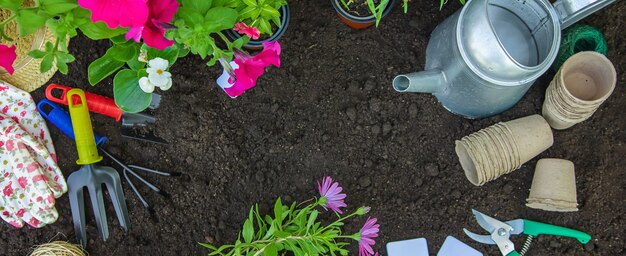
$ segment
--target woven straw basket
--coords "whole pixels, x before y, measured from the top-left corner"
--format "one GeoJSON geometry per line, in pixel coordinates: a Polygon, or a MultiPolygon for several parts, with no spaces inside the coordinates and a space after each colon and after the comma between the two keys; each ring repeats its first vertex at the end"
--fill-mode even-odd
{"type": "MultiPolygon", "coordinates": [[[[40,66],[42,59],[34,59],[27,55],[31,50],[44,50],[46,41],[54,43],[56,39],[52,33],[45,27],[28,36],[21,38],[19,36],[19,30],[15,21],[12,21],[5,26],[5,33],[11,38],[15,40],[11,42],[7,42],[2,39],[0,41],[3,44],[15,45],[17,57],[13,65],[15,71],[13,75],[9,75],[4,69],[0,68],[0,79],[28,92],[30,92],[44,85],[57,71],[56,62],[52,64],[52,69],[44,73],[40,73],[40,66]]],[[[3,8],[0,12],[0,21],[11,17],[11,11],[3,8]]],[[[27,5],[32,5],[33,1],[26,1],[27,5]]]]}

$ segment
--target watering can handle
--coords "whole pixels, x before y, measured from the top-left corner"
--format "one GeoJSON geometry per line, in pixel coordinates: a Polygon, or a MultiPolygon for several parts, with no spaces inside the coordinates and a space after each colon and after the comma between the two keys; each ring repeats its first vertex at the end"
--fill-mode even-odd
{"type": "Polygon", "coordinates": [[[564,29],[584,18],[597,11],[607,6],[616,1],[617,0],[557,0],[553,5],[557,12],[561,23],[561,29],[564,29]]]}
{"type": "MultiPolygon", "coordinates": [[[[51,101],[47,99],[42,99],[37,105],[37,109],[41,115],[65,134],[73,140],[75,139],[70,116],[67,112],[51,101]]],[[[102,145],[106,142],[107,138],[94,133],[96,143],[98,146],[102,145]]]]}
{"type": "Polygon", "coordinates": [[[99,155],[95,140],[86,99],[85,94],[82,89],[71,89],[67,94],[67,100],[73,128],[74,132],[76,145],[79,157],[76,164],[83,165],[96,163],[102,160],[102,156],[99,155]]]}

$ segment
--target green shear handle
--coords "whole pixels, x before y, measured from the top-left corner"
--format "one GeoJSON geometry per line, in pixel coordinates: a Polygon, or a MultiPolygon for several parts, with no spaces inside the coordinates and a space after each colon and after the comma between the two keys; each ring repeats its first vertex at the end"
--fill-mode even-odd
{"type": "MultiPolygon", "coordinates": [[[[554,225],[542,223],[534,221],[523,219],[524,227],[523,233],[531,237],[535,237],[539,235],[551,235],[567,237],[575,238],[576,239],[583,244],[587,244],[591,239],[590,235],[580,231],[572,229],[554,225]]],[[[521,254],[516,251],[512,251],[505,256],[520,256],[521,254]]]]}
{"type": "Polygon", "coordinates": [[[583,244],[587,244],[591,239],[590,235],[580,231],[568,228],[537,222],[524,219],[524,229],[523,233],[527,235],[533,236],[544,235],[551,235],[568,237],[575,238],[583,244]]]}

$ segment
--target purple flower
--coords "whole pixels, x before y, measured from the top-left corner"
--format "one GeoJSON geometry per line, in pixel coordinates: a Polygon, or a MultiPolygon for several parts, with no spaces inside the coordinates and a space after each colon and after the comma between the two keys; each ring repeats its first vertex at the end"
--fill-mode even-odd
{"type": "Polygon", "coordinates": [[[322,198],[320,200],[321,204],[326,210],[330,209],[340,214],[344,214],[340,209],[340,207],[346,207],[344,200],[346,198],[346,194],[341,193],[342,189],[337,182],[332,181],[331,177],[328,176],[323,179],[322,183],[318,182],[318,190],[322,198]]]}
{"type": "Polygon", "coordinates": [[[373,250],[371,246],[375,244],[374,238],[378,237],[379,227],[380,225],[376,223],[378,219],[374,218],[368,218],[363,226],[360,231],[359,250],[359,256],[365,256],[376,255],[373,250]]]}

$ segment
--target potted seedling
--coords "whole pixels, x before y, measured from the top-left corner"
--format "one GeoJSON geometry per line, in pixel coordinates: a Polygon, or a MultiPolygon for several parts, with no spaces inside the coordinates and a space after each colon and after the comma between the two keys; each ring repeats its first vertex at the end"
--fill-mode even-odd
{"type": "MultiPolygon", "coordinates": [[[[395,4],[397,0],[330,0],[339,17],[344,23],[353,28],[358,29],[366,28],[374,25],[378,26],[381,19],[389,13],[395,4]]],[[[404,13],[407,13],[409,0],[402,0],[402,4],[404,13]]],[[[447,1],[448,0],[440,0],[440,10],[447,1]]],[[[466,0],[459,0],[461,4],[464,4],[466,0]]]]}
{"type": "Polygon", "coordinates": [[[231,39],[236,40],[247,35],[250,39],[243,47],[250,50],[261,50],[263,42],[273,42],[278,40],[285,33],[289,23],[290,17],[290,10],[286,0],[244,0],[239,2],[237,9],[239,13],[238,21],[233,28],[226,31],[227,34],[231,39]]]}
{"type": "MultiPolygon", "coordinates": [[[[388,14],[396,3],[396,0],[330,0],[339,17],[344,23],[350,27],[357,29],[361,29],[369,27],[375,24],[377,26],[382,18],[388,14]]],[[[403,0],[406,8],[408,0],[403,0]]]]}

